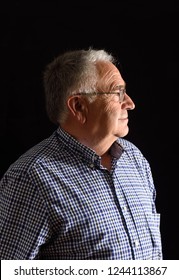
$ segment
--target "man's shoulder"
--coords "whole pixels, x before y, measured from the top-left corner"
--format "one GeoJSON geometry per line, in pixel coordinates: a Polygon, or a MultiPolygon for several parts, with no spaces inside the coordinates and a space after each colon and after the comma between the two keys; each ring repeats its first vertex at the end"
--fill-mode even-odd
{"type": "Polygon", "coordinates": [[[11,164],[7,171],[10,171],[15,170],[21,172],[27,172],[31,169],[39,162],[47,161],[55,155],[58,149],[59,151],[60,147],[60,146],[57,140],[56,134],[55,130],[49,137],[44,139],[23,153],[16,161],[11,164]]]}

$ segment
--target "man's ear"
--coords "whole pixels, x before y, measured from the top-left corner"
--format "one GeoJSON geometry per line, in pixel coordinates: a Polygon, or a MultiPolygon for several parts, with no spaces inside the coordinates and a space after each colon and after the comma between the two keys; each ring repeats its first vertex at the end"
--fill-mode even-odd
{"type": "Polygon", "coordinates": [[[70,96],[67,101],[67,105],[69,110],[74,117],[82,124],[84,124],[86,122],[87,114],[87,103],[85,99],[83,97],[79,96],[70,96]]]}

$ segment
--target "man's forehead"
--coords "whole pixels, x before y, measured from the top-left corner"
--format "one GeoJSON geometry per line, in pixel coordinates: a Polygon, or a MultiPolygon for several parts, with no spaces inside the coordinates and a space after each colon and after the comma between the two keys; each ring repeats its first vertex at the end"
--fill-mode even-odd
{"type": "Polygon", "coordinates": [[[97,84],[98,90],[102,90],[109,91],[116,89],[117,90],[122,86],[124,87],[125,84],[120,72],[119,73],[119,69],[111,62],[107,62],[101,61],[102,62],[98,62],[97,67],[99,75],[99,80],[98,78],[97,84]]]}

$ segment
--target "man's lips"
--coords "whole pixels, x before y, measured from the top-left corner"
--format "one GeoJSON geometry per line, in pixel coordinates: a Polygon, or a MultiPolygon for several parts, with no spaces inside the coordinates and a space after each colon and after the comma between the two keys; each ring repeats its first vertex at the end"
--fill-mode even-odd
{"type": "Polygon", "coordinates": [[[121,117],[123,118],[119,118],[119,120],[128,120],[128,117],[121,117]]]}

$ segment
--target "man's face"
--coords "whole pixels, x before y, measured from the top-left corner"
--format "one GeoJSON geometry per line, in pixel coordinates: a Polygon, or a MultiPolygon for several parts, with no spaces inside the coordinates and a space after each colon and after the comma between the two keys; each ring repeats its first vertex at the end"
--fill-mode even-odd
{"type": "MultiPolygon", "coordinates": [[[[106,137],[112,140],[112,141],[119,137],[123,137],[127,134],[129,130],[128,125],[128,110],[132,110],[135,106],[133,102],[129,96],[125,93],[124,99],[122,103],[119,102],[119,96],[116,94],[106,94],[102,95],[98,95],[95,101],[89,104],[89,112],[87,120],[89,128],[94,136],[99,139],[99,137],[104,138],[106,137]]],[[[125,87],[125,83],[118,69],[111,63],[98,63],[98,70],[101,77],[97,85],[97,87],[99,92],[119,92],[119,87],[125,87]]]]}

